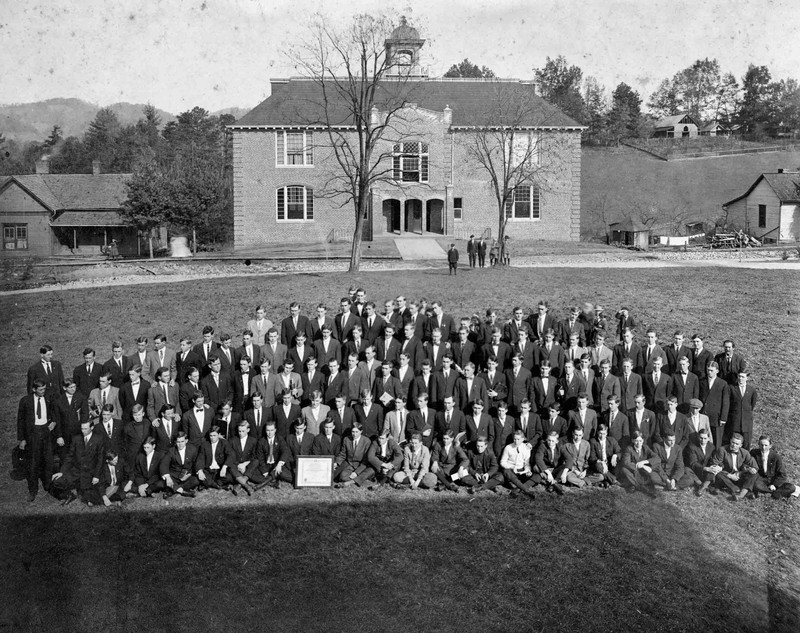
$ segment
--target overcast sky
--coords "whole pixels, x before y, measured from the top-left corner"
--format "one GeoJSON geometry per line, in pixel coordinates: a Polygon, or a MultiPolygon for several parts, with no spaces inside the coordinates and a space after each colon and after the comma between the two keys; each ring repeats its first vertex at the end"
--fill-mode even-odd
{"type": "Polygon", "coordinates": [[[0,85],[0,103],[23,103],[55,97],[77,97],[103,106],[120,101],[150,103],[176,114],[197,105],[213,111],[227,106],[252,107],[269,95],[269,78],[296,75],[282,52],[289,41],[303,36],[307,16],[321,10],[333,20],[392,6],[405,13],[424,39],[423,60],[433,76],[443,74],[450,65],[466,57],[504,77],[533,78],[533,68],[544,66],[546,57],[564,56],[611,91],[621,80],[635,87],[646,101],[661,80],[701,58],[715,58],[740,80],[749,63],[768,66],[775,79],[800,76],[800,7],[798,0],[511,0],[478,1],[406,0],[395,5],[383,0],[37,0],[4,1],[0,21],[0,61],[4,72],[0,85]]]}

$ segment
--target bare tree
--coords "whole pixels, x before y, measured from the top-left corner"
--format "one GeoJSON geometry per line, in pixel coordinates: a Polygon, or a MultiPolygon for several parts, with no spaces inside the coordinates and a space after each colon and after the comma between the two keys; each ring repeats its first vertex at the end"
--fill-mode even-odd
{"type": "Polygon", "coordinates": [[[542,100],[532,97],[531,87],[517,82],[498,81],[494,98],[483,115],[483,125],[461,131],[459,142],[466,147],[467,160],[474,162],[484,177],[488,176],[488,185],[497,204],[498,220],[498,238],[502,260],[507,223],[515,214],[515,205],[521,202],[520,192],[530,185],[540,192],[557,191],[563,181],[560,177],[568,167],[568,161],[563,158],[569,153],[570,138],[559,131],[543,132],[543,128],[559,126],[563,120],[560,112],[542,100]]]}
{"type": "Polygon", "coordinates": [[[290,51],[291,58],[300,72],[314,82],[317,91],[300,107],[308,124],[323,127],[322,140],[314,140],[314,147],[331,155],[330,166],[320,196],[339,200],[343,206],[352,203],[355,223],[349,269],[356,272],[360,267],[364,220],[369,215],[371,188],[380,181],[393,182],[392,146],[402,135],[401,129],[407,122],[402,111],[406,108],[413,85],[406,74],[397,73],[385,46],[385,39],[389,36],[396,21],[392,16],[359,14],[344,28],[338,28],[319,15],[312,21],[307,39],[290,51]]]}

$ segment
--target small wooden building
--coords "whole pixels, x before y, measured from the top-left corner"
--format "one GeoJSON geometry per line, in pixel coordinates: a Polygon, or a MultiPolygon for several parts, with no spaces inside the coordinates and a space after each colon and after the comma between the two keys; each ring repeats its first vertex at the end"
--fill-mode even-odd
{"type": "Polygon", "coordinates": [[[731,130],[717,121],[712,121],[699,128],[699,136],[729,136],[731,130]]]}
{"type": "Polygon", "coordinates": [[[610,224],[609,229],[610,233],[609,238],[611,244],[615,243],[643,250],[648,250],[649,246],[651,230],[640,222],[632,219],[628,219],[623,221],[610,224]]]}
{"type": "Polygon", "coordinates": [[[722,205],[727,214],[727,222],[730,228],[742,229],[747,233],[765,244],[776,243],[795,243],[800,241],[800,173],[780,169],[775,173],[765,173],[760,175],[744,194],[722,205]]]}
{"type": "Polygon", "coordinates": [[[655,123],[653,137],[680,138],[690,138],[698,136],[698,123],[688,114],[679,114],[663,118],[655,123]]]}
{"type": "Polygon", "coordinates": [[[125,185],[131,174],[101,174],[96,166],[93,174],[50,174],[47,160],[37,161],[37,173],[11,176],[0,180],[0,220],[3,230],[2,257],[46,257],[64,255],[96,255],[115,238],[120,254],[139,254],[140,246],[136,229],[125,226],[119,210],[127,195],[125,185]]]}

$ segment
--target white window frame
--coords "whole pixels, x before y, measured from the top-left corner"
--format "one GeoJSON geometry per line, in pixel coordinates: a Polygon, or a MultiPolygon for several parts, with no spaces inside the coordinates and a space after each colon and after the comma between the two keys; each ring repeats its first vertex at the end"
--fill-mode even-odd
{"type": "Polygon", "coordinates": [[[28,225],[19,223],[15,224],[3,224],[3,250],[29,250],[28,225]]]}
{"type": "Polygon", "coordinates": [[[313,132],[309,130],[277,130],[275,133],[275,166],[282,168],[314,168],[314,163],[313,132]],[[295,136],[302,135],[303,151],[302,149],[303,163],[289,164],[289,155],[288,148],[290,135],[295,136]]]}
{"type": "Polygon", "coordinates": [[[463,197],[453,197],[453,217],[454,221],[459,222],[463,221],[463,197]],[[460,205],[456,205],[456,201],[460,201],[460,205]]]}
{"type": "Polygon", "coordinates": [[[393,179],[398,183],[415,183],[419,182],[426,183],[430,181],[430,173],[429,144],[421,141],[407,141],[393,144],[393,179]],[[417,179],[405,179],[404,174],[415,172],[418,174],[417,179]],[[418,146],[417,152],[410,152],[408,146],[413,144],[418,146]],[[414,160],[417,164],[417,169],[412,169],[414,160]]]}
{"type": "Polygon", "coordinates": [[[506,218],[508,222],[536,222],[541,221],[541,191],[537,185],[521,185],[514,190],[511,197],[506,204],[506,218]],[[523,189],[528,191],[529,217],[516,217],[517,191],[523,189]]]}
{"type": "Polygon", "coordinates": [[[276,189],[276,209],[275,218],[277,223],[306,223],[314,221],[313,197],[313,188],[301,185],[287,185],[276,189]],[[301,189],[303,197],[303,218],[289,218],[289,189],[301,189]]]}

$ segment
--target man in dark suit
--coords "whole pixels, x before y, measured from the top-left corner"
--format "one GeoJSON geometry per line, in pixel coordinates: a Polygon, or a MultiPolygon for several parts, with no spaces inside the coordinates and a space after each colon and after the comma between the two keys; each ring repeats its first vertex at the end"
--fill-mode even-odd
{"type": "Polygon", "coordinates": [[[633,362],[633,371],[640,374],[644,371],[644,367],[641,348],[634,340],[633,330],[628,329],[623,332],[622,341],[613,347],[613,364],[615,376],[622,373],[622,363],[625,358],[630,358],[633,362]]]}
{"type": "Polygon", "coordinates": [[[217,355],[212,355],[209,365],[210,370],[207,376],[201,380],[200,387],[207,403],[214,411],[220,403],[227,401],[232,401],[234,396],[232,380],[230,373],[223,371],[221,360],[217,355]]]}
{"type": "Polygon", "coordinates": [[[512,354],[518,353],[522,354],[523,360],[522,366],[530,371],[534,371],[534,365],[536,365],[538,358],[538,345],[529,340],[530,331],[526,323],[516,333],[517,338],[516,343],[512,344],[512,354]]]}
{"type": "Polygon", "coordinates": [[[146,437],[142,447],[144,452],[137,454],[134,470],[134,485],[140,497],[152,496],[152,494],[163,491],[165,484],[160,474],[160,464],[163,454],[156,451],[156,440],[152,437],[146,437]]]}
{"type": "Polygon", "coordinates": [[[676,441],[680,449],[683,450],[689,442],[690,436],[690,432],[686,416],[685,416],[677,410],[677,397],[670,395],[667,400],[667,411],[664,413],[658,413],[656,418],[657,422],[655,434],[653,438],[653,445],[663,442],[667,434],[671,433],[676,436],[676,441]]]}
{"type": "Polygon", "coordinates": [[[758,441],[758,445],[751,453],[757,466],[757,472],[753,488],[754,493],[770,493],[775,500],[783,497],[800,496],[800,491],[792,484],[788,482],[781,457],[772,449],[771,440],[768,435],[761,435],[758,441]]]}
{"type": "Polygon", "coordinates": [[[471,410],[471,414],[465,417],[465,434],[463,440],[461,441],[462,445],[475,442],[481,437],[485,437],[491,447],[493,440],[493,436],[494,428],[491,417],[485,412],[485,405],[483,400],[479,399],[472,402],[471,410]]]}
{"type": "MultiPolygon", "coordinates": [[[[249,435],[258,441],[263,437],[265,423],[271,419],[272,411],[272,407],[264,404],[264,401],[259,392],[254,392],[252,398],[252,408],[246,411],[243,416],[243,422],[247,423],[249,435]]],[[[289,420],[290,424],[294,420],[289,420]]]]}
{"type": "Polygon", "coordinates": [[[395,331],[394,325],[390,323],[385,323],[382,335],[375,340],[376,355],[379,361],[389,360],[394,366],[397,363],[401,347],[400,342],[394,337],[395,331]]]}
{"type": "MultiPolygon", "coordinates": [[[[325,371],[328,366],[328,362],[334,358],[339,364],[343,364],[342,353],[342,345],[332,336],[333,332],[333,325],[325,322],[319,332],[319,338],[313,342],[313,352],[316,357],[320,367],[325,371]]],[[[298,368],[299,372],[303,368],[298,368]]]]}
{"type": "MultiPolygon", "coordinates": [[[[179,388],[177,384],[171,381],[171,373],[168,367],[162,367],[156,370],[155,377],[155,382],[148,391],[146,410],[147,418],[152,421],[157,419],[162,406],[167,403],[179,407],[180,397],[179,388]]],[[[181,410],[178,408],[176,413],[180,414],[181,410]]]]}
{"type": "Polygon", "coordinates": [[[48,395],[53,398],[61,393],[64,376],[62,367],[60,362],[53,360],[53,348],[49,345],[44,345],[40,347],[40,360],[29,368],[27,372],[27,393],[33,392],[33,384],[35,380],[39,380],[44,383],[48,395]]]}
{"type": "Polygon", "coordinates": [[[72,378],[78,387],[78,391],[87,399],[92,390],[97,388],[99,384],[99,378],[102,373],[102,367],[99,363],[95,362],[95,351],[88,347],[83,350],[84,363],[76,366],[73,371],[72,378]]]}
{"type": "Polygon", "coordinates": [[[221,371],[231,377],[233,373],[238,366],[238,360],[236,357],[235,350],[231,347],[232,339],[230,334],[222,333],[220,336],[220,344],[217,350],[217,356],[221,363],[221,371]]]}
{"type": "Polygon", "coordinates": [[[280,476],[284,465],[289,458],[289,449],[285,437],[279,435],[274,421],[267,421],[264,430],[264,437],[259,441],[256,451],[256,456],[258,463],[258,470],[264,480],[255,487],[255,491],[272,484],[276,489],[280,489],[280,476]]]}
{"type": "Polygon", "coordinates": [[[45,491],[49,490],[54,468],[52,435],[57,426],[56,409],[53,399],[47,392],[47,384],[39,378],[34,378],[31,393],[23,397],[19,403],[17,419],[17,438],[20,450],[27,450],[29,455],[28,486],[28,502],[34,501],[38,491],[38,482],[40,478],[45,491]]]}
{"type": "Polygon", "coordinates": [[[471,235],[467,243],[467,251],[469,262],[470,268],[474,268],[476,264],[478,248],[478,243],[475,239],[475,235],[471,235]]]}
{"type": "Polygon", "coordinates": [[[567,435],[569,437],[574,429],[580,429],[583,433],[583,437],[588,438],[587,441],[595,437],[598,422],[596,412],[588,407],[588,395],[585,393],[579,393],[577,401],[578,405],[576,410],[569,412],[568,417],[569,430],[567,435]]]}
{"type": "Polygon", "coordinates": [[[624,306],[616,313],[617,324],[616,333],[619,340],[623,340],[623,334],[626,329],[634,330],[636,327],[636,322],[633,316],[631,315],[628,307],[624,306]]]}
{"type": "Polygon", "coordinates": [[[329,415],[323,423],[321,432],[313,439],[311,454],[322,456],[337,456],[341,448],[341,435],[335,432],[335,421],[333,417],[329,415]]]}
{"type": "Polygon", "coordinates": [[[246,493],[249,497],[253,491],[249,484],[261,484],[267,480],[259,469],[264,467],[259,463],[258,456],[260,443],[251,432],[247,420],[242,420],[237,429],[237,436],[231,439],[228,443],[229,450],[228,475],[234,479],[246,493]]]}
{"type": "Polygon", "coordinates": [[[678,366],[677,371],[671,376],[671,394],[677,398],[679,411],[684,414],[689,414],[689,403],[693,400],[699,398],[699,381],[696,375],[689,371],[690,362],[688,356],[682,356],[678,361],[678,366]]]}
{"type": "Polygon", "coordinates": [[[666,401],[672,390],[671,378],[662,371],[662,363],[661,359],[657,357],[653,362],[653,372],[644,375],[643,380],[643,389],[648,409],[652,410],[657,413],[662,413],[666,411],[666,401]]]}
{"type": "Polygon", "coordinates": [[[180,340],[180,351],[177,353],[175,361],[176,369],[176,380],[180,386],[184,384],[188,381],[187,373],[189,368],[194,367],[199,369],[201,364],[201,359],[192,349],[191,340],[185,337],[180,340]]]}
{"type": "Polygon", "coordinates": [[[314,342],[321,339],[324,326],[328,326],[329,330],[334,338],[339,341],[333,317],[329,316],[328,317],[326,304],[321,303],[316,306],[316,316],[310,320],[311,332],[310,340],[314,342]]]}
{"type": "Polygon", "coordinates": [[[195,497],[194,489],[199,485],[199,480],[196,475],[198,452],[198,448],[189,443],[185,432],[179,431],[175,440],[175,445],[166,452],[162,458],[159,468],[160,475],[164,481],[166,489],[164,495],[165,499],[174,494],[189,497],[195,497]]]}
{"type": "Polygon", "coordinates": [[[529,315],[527,320],[530,325],[533,341],[537,341],[544,342],[546,332],[551,329],[555,332],[557,325],[556,320],[553,316],[549,314],[549,305],[547,301],[543,300],[537,304],[537,312],[529,315]]]}
{"type": "Polygon", "coordinates": [[[135,342],[136,350],[128,356],[128,364],[131,368],[138,365],[141,367],[141,377],[149,383],[153,381],[153,375],[149,373],[150,367],[153,362],[152,357],[153,352],[147,349],[147,345],[149,341],[146,336],[138,336],[135,342]]]}
{"type": "MultiPolygon", "coordinates": [[[[270,359],[270,364],[276,371],[280,371],[288,354],[288,347],[280,342],[279,337],[279,331],[275,328],[270,328],[267,333],[267,338],[265,344],[259,349],[259,361],[255,361],[251,360],[251,364],[254,368],[260,366],[260,359],[265,358],[270,359]]],[[[298,372],[303,368],[298,367],[298,372]]]]}
{"type": "Polygon", "coordinates": [[[695,476],[698,487],[696,491],[696,496],[702,496],[713,482],[718,471],[712,464],[712,460],[715,450],[713,445],[710,441],[711,435],[708,430],[702,429],[698,432],[696,442],[690,444],[686,452],[685,463],[695,476]]]}
{"type": "Polygon", "coordinates": [[[516,427],[516,420],[511,416],[507,415],[508,407],[506,401],[500,401],[495,409],[492,423],[493,429],[492,434],[493,438],[493,442],[490,448],[497,455],[502,455],[504,447],[512,441],[514,431],[516,427]]]}
{"type": "Polygon", "coordinates": [[[351,310],[352,304],[349,297],[343,297],[340,301],[340,312],[334,318],[334,326],[337,338],[343,346],[350,337],[350,333],[354,325],[361,322],[360,316],[354,315],[351,310]]]}
{"type": "Polygon", "coordinates": [[[448,249],[447,254],[447,258],[449,269],[449,275],[457,275],[457,269],[459,258],[459,253],[455,246],[455,243],[451,243],[448,249]]]}
{"type": "Polygon", "coordinates": [[[176,412],[176,405],[170,404],[164,404],[159,411],[158,417],[151,424],[156,445],[156,450],[160,453],[164,454],[173,446],[175,439],[180,428],[180,417],[176,412]]]}
{"type": "Polygon", "coordinates": [[[176,356],[175,352],[166,346],[167,340],[164,334],[159,334],[154,337],[154,349],[150,357],[148,373],[152,378],[147,380],[153,381],[158,379],[154,378],[158,369],[163,367],[168,369],[173,379],[176,377],[176,356]]]}
{"type": "Polygon", "coordinates": [[[282,320],[280,340],[282,344],[286,345],[290,348],[295,345],[296,336],[298,332],[303,332],[307,340],[311,340],[313,334],[310,321],[306,316],[300,314],[300,306],[298,302],[292,302],[289,307],[289,316],[282,320]]]}
{"type": "Polygon", "coordinates": [[[621,409],[627,411],[635,408],[635,396],[643,393],[642,380],[641,376],[632,371],[633,365],[631,359],[624,359],[622,367],[623,371],[619,377],[621,409]]]}
{"type": "Polygon", "coordinates": [[[124,356],[123,344],[119,341],[114,341],[112,344],[112,357],[105,362],[103,366],[103,370],[111,374],[111,386],[119,390],[128,379],[128,373],[131,366],[131,362],[129,358],[124,356]]]}
{"type": "Polygon", "coordinates": [[[93,489],[99,484],[101,471],[103,464],[103,446],[101,440],[93,435],[91,424],[88,420],[81,423],[81,435],[73,439],[70,445],[70,450],[59,472],[52,475],[52,483],[54,495],[60,499],[66,491],[71,491],[64,501],[65,505],[80,497],[87,500],[92,498],[93,489]]]}
{"type": "Polygon", "coordinates": [[[186,412],[191,406],[196,393],[202,393],[200,382],[200,370],[196,367],[188,368],[187,375],[187,381],[180,388],[179,396],[180,410],[186,412]]]}
{"type": "Polygon", "coordinates": [[[579,319],[580,309],[577,305],[570,308],[570,315],[559,324],[561,329],[560,341],[565,350],[570,346],[570,340],[573,334],[577,336],[577,345],[582,348],[586,346],[585,331],[583,325],[579,319]]]}
{"type": "Polygon", "coordinates": [[[429,360],[433,371],[441,371],[443,364],[443,359],[445,354],[449,354],[447,343],[443,338],[441,330],[434,328],[430,335],[430,340],[425,343],[423,347],[424,355],[425,359],[429,360]]]}
{"type": "Polygon", "coordinates": [[[337,488],[354,484],[361,487],[373,474],[368,461],[368,453],[371,443],[363,432],[363,426],[357,422],[352,425],[349,437],[344,437],[339,453],[336,458],[334,478],[337,488]]]}
{"type": "Polygon", "coordinates": [[[620,472],[620,478],[629,491],[641,490],[650,496],[656,496],[655,484],[661,484],[661,478],[655,470],[659,462],[659,458],[651,448],[647,446],[641,433],[634,431],[631,437],[631,444],[624,450],[620,472]]]}
{"type": "Polygon", "coordinates": [[[602,360],[600,368],[600,374],[596,376],[593,386],[593,400],[596,411],[601,414],[605,412],[608,408],[608,400],[610,396],[614,396],[620,399],[621,391],[618,377],[610,373],[611,367],[611,363],[607,360],[602,360]]]}
{"type": "Polygon", "coordinates": [[[747,364],[743,356],[735,352],[735,343],[731,340],[725,340],[723,343],[723,352],[716,355],[714,359],[717,363],[719,367],[720,375],[729,385],[736,385],[738,381],[738,375],[742,372],[747,370],[747,364]]]}
{"type": "Polygon", "coordinates": [[[712,466],[719,469],[716,475],[716,485],[720,488],[729,490],[733,495],[732,500],[741,501],[752,491],[757,473],[756,463],[749,452],[742,447],[743,437],[738,433],[733,433],[730,438],[730,443],[722,448],[716,450],[712,459],[712,466]]]}
{"type": "Polygon", "coordinates": [[[202,329],[202,341],[196,345],[192,350],[200,360],[198,368],[201,372],[201,377],[207,375],[209,371],[209,365],[212,357],[216,355],[216,351],[220,345],[213,340],[214,328],[208,325],[202,329]]]}
{"type": "Polygon", "coordinates": [[[663,348],[667,358],[666,371],[671,375],[675,374],[678,370],[679,366],[678,362],[683,355],[689,359],[689,368],[691,371],[692,359],[692,350],[684,344],[684,334],[680,331],[676,331],[673,335],[673,343],[663,348]]]}
{"type": "MultiPolygon", "coordinates": [[[[354,408],[355,421],[361,426],[362,433],[368,438],[375,439],[384,427],[384,408],[380,405],[373,402],[372,390],[364,390],[361,395],[361,401],[354,408]]],[[[344,428],[343,430],[343,437],[347,436],[344,428]]]]}
{"type": "Polygon", "coordinates": [[[487,249],[487,245],[486,241],[483,236],[479,240],[477,247],[479,264],[480,268],[485,268],[485,262],[487,249]]]}
{"type": "Polygon", "coordinates": [[[590,456],[589,460],[590,470],[601,477],[600,486],[607,487],[617,483],[617,475],[618,469],[621,465],[622,449],[617,440],[609,434],[608,426],[604,423],[599,423],[597,437],[590,440],[590,456]]]}
{"type": "Polygon", "coordinates": [[[700,381],[699,398],[703,405],[703,413],[708,417],[713,439],[713,447],[721,448],[725,425],[728,418],[730,399],[729,385],[719,375],[719,367],[715,361],[710,361],[706,367],[707,375],[700,381]]]}
{"type": "MultiPolygon", "coordinates": [[[[328,415],[334,425],[334,433],[341,437],[348,433],[354,421],[356,421],[354,409],[349,405],[349,401],[344,395],[340,395],[336,399],[328,415]]],[[[356,399],[356,404],[359,402],[356,399]]],[[[368,392],[370,390],[364,389],[368,392]]]]}
{"type": "Polygon", "coordinates": [[[64,378],[64,392],[55,402],[55,417],[57,422],[56,435],[63,440],[63,446],[60,442],[57,449],[62,462],[66,458],[72,438],[80,434],[80,423],[88,419],[88,403],[86,397],[77,390],[77,385],[73,379],[64,378]]]}
{"type": "Polygon", "coordinates": [[[477,355],[474,343],[468,339],[469,332],[467,328],[461,327],[458,332],[458,340],[451,345],[451,354],[453,355],[455,366],[458,371],[462,371],[466,364],[474,361],[477,362],[477,355]]]}
{"type": "Polygon", "coordinates": [[[484,380],[486,385],[489,413],[493,415],[501,401],[505,404],[508,394],[507,380],[506,376],[498,366],[497,358],[492,354],[486,361],[487,369],[478,376],[484,380]]]}
{"type": "Polygon", "coordinates": [[[119,393],[119,402],[122,409],[122,422],[126,423],[130,421],[133,407],[137,404],[145,408],[148,404],[149,392],[151,386],[149,382],[141,377],[142,368],[138,364],[131,367],[128,372],[129,380],[124,383],[119,393]]]}
{"type": "Polygon", "coordinates": [[[564,444],[559,441],[559,437],[555,431],[547,434],[536,450],[533,459],[533,481],[542,485],[546,486],[548,491],[553,491],[560,495],[564,494],[563,488],[554,476],[562,459],[562,455],[561,448],[564,444]]]}
{"type": "Polygon", "coordinates": [[[485,404],[487,400],[487,389],[485,381],[475,374],[475,364],[469,361],[463,368],[463,375],[458,377],[455,383],[454,394],[458,408],[462,410],[465,414],[469,414],[472,410],[473,403],[479,400],[485,404]]]}
{"type": "Polygon", "coordinates": [[[508,395],[507,400],[511,414],[515,415],[519,410],[520,403],[525,399],[530,399],[532,377],[530,372],[522,366],[522,355],[517,353],[512,356],[512,367],[506,371],[506,379],[508,395]]]}
{"type": "Polygon", "coordinates": [[[691,470],[684,467],[683,450],[676,442],[676,436],[669,430],[662,435],[661,441],[655,443],[653,447],[654,452],[658,458],[658,463],[654,468],[654,472],[658,474],[665,491],[675,491],[693,486],[696,482],[696,478],[691,470]]]}
{"type": "Polygon", "coordinates": [[[522,431],[525,441],[533,447],[536,447],[542,436],[542,425],[540,416],[533,410],[533,403],[526,399],[521,402],[519,414],[515,420],[515,430],[522,431]]]}
{"type": "Polygon", "coordinates": [[[629,437],[630,430],[628,417],[620,411],[620,400],[618,396],[610,395],[607,399],[608,409],[602,414],[602,423],[606,425],[609,437],[613,438],[622,448],[626,447],[629,443],[629,437]]]}
{"type": "Polygon", "coordinates": [[[216,413],[214,420],[214,425],[219,427],[219,432],[222,438],[228,438],[238,426],[241,421],[241,414],[234,411],[230,402],[226,401],[217,406],[216,413]]]}
{"type": "Polygon", "coordinates": [[[372,394],[375,404],[380,403],[386,409],[402,391],[400,382],[392,373],[393,363],[385,359],[381,365],[381,375],[377,376],[372,387],[372,394]]]}
{"type": "Polygon", "coordinates": [[[519,306],[515,306],[512,311],[512,317],[503,327],[502,336],[502,340],[514,348],[517,342],[519,337],[519,331],[525,328],[530,334],[528,322],[523,317],[523,309],[519,306]]]}
{"type": "Polygon", "coordinates": [[[428,397],[427,393],[422,393],[415,400],[416,408],[407,415],[406,436],[409,437],[415,433],[419,433],[422,437],[424,445],[430,449],[433,447],[435,436],[434,427],[436,411],[428,406],[428,397]]]}
{"type": "Polygon", "coordinates": [[[453,395],[444,396],[443,403],[444,409],[436,414],[435,419],[435,431],[436,439],[440,440],[447,429],[451,429],[455,434],[457,441],[461,440],[460,434],[464,433],[466,429],[466,421],[464,413],[455,407],[455,399],[453,395]]]}
{"type": "Polygon", "coordinates": [[[694,344],[694,348],[690,350],[690,370],[702,381],[706,376],[706,369],[709,363],[713,361],[713,356],[709,350],[704,348],[704,339],[702,335],[695,333],[692,338],[694,344]]]}
{"type": "Polygon", "coordinates": [[[653,411],[646,408],[646,401],[644,395],[638,395],[634,397],[635,403],[635,407],[627,413],[629,424],[629,437],[633,436],[634,432],[639,432],[643,437],[646,444],[650,445],[656,433],[656,425],[657,427],[656,415],[653,411]]]}
{"type": "Polygon", "coordinates": [[[108,450],[112,450],[117,454],[122,453],[124,438],[124,427],[122,421],[113,417],[114,412],[113,405],[107,404],[102,407],[100,419],[93,428],[93,434],[97,436],[103,444],[104,452],[108,450]]]}
{"type": "Polygon", "coordinates": [[[243,414],[244,410],[250,407],[250,386],[256,373],[247,357],[241,357],[238,362],[238,368],[234,373],[232,379],[233,392],[232,407],[235,412],[240,415],[243,414]]]}
{"type": "Polygon", "coordinates": [[[738,384],[729,386],[729,407],[728,418],[725,430],[724,437],[729,438],[735,433],[741,434],[744,451],[749,451],[752,436],[753,422],[753,413],[757,403],[758,395],[757,391],[752,385],[748,385],[748,373],[745,369],[738,373],[738,384]]]}
{"type": "Polygon", "coordinates": [[[214,407],[205,403],[205,397],[201,392],[197,392],[193,400],[193,406],[183,413],[181,418],[180,429],[186,436],[189,443],[199,450],[203,441],[207,439],[208,434],[211,428],[214,424],[214,407]]]}
{"type": "Polygon", "coordinates": [[[227,484],[227,477],[229,454],[227,443],[219,426],[213,425],[209,430],[208,439],[203,441],[200,448],[196,466],[197,476],[202,486],[207,489],[211,488],[220,489],[227,484]]]}
{"type": "Polygon", "coordinates": [[[361,324],[363,337],[367,341],[369,345],[375,345],[377,340],[382,336],[384,327],[386,323],[383,318],[376,314],[375,303],[369,300],[365,306],[361,324]]]}
{"type": "Polygon", "coordinates": [[[557,403],[553,403],[548,408],[546,416],[540,416],[540,430],[539,434],[543,441],[553,432],[558,434],[559,439],[566,437],[568,432],[569,426],[568,421],[562,416],[560,407],[557,403]]]}
{"type": "Polygon", "coordinates": [[[146,419],[144,408],[140,405],[135,405],[132,409],[131,419],[123,428],[123,440],[122,444],[125,452],[122,456],[128,466],[131,473],[134,471],[137,457],[140,452],[145,440],[152,432],[150,420],[146,419]]]}
{"type": "Polygon", "coordinates": [[[442,339],[445,343],[454,340],[456,332],[454,319],[449,315],[444,313],[442,303],[437,300],[431,303],[433,315],[428,322],[428,326],[431,332],[433,328],[439,328],[442,334],[442,339]]]}
{"type": "MultiPolygon", "coordinates": [[[[557,395],[561,410],[564,416],[568,415],[569,411],[574,409],[577,405],[577,395],[582,392],[587,393],[589,388],[586,383],[582,374],[577,371],[572,360],[566,360],[564,368],[564,374],[558,380],[558,384],[557,395]]],[[[593,382],[594,378],[592,371],[588,366],[589,361],[587,357],[586,366],[586,370],[593,382]]]]}
{"type": "Polygon", "coordinates": [[[271,362],[271,366],[277,368],[281,365],[286,354],[286,347],[277,342],[278,338],[278,331],[274,328],[270,328],[267,333],[267,341],[262,348],[255,342],[252,331],[248,329],[244,330],[242,334],[242,345],[234,351],[235,364],[239,365],[242,358],[247,357],[252,367],[259,367],[263,358],[268,357],[271,362]],[[279,362],[276,356],[280,355],[279,362]]]}
{"type": "Polygon", "coordinates": [[[295,420],[292,430],[285,439],[288,450],[284,454],[275,469],[276,481],[280,480],[292,484],[294,483],[297,466],[297,457],[311,455],[312,448],[315,436],[311,433],[307,432],[307,424],[301,417],[300,419],[295,420]]]}
{"type": "MultiPolygon", "coordinates": [[[[300,405],[295,403],[291,391],[284,389],[281,394],[280,402],[276,402],[271,409],[268,419],[274,422],[276,427],[276,431],[279,437],[284,438],[289,434],[292,423],[301,417],[302,413],[302,409],[300,405]]],[[[249,419],[251,430],[254,425],[254,421],[249,419]]]]}

